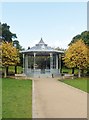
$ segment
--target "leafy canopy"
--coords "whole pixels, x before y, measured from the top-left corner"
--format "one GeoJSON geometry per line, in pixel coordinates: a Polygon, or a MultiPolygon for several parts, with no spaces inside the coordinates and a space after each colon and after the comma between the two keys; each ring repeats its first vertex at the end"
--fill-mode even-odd
{"type": "Polygon", "coordinates": [[[83,32],[79,35],[77,35],[74,37],[73,38],[71,42],[70,41],[69,46],[81,39],[82,39],[85,44],[89,46],[89,31],[85,31],[83,32]]]}
{"type": "Polygon", "coordinates": [[[5,23],[1,24],[0,22],[0,29],[1,33],[0,31],[0,36],[2,39],[2,41],[12,42],[12,39],[17,38],[16,34],[12,33],[10,30],[10,26],[5,23]]]}
{"type": "Polygon", "coordinates": [[[2,65],[5,66],[13,65],[17,65],[18,62],[19,64],[19,54],[18,50],[14,47],[12,43],[4,42],[2,42],[2,47],[1,45],[2,49],[2,65]]]}
{"type": "Polygon", "coordinates": [[[80,69],[84,69],[88,67],[89,65],[89,46],[85,45],[86,44],[82,41],[84,40],[80,40],[74,43],[70,46],[69,47],[65,53],[65,55],[63,59],[64,61],[66,66],[70,68],[72,68],[76,67],[80,69]]]}

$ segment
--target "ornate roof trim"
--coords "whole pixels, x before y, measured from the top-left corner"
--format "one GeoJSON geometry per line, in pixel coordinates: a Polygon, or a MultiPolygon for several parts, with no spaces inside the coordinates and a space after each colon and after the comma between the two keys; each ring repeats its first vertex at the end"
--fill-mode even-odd
{"type": "Polygon", "coordinates": [[[37,52],[54,52],[59,53],[63,53],[65,52],[56,50],[44,43],[43,39],[41,37],[41,41],[40,39],[39,43],[27,50],[21,52],[24,53],[37,52]]]}

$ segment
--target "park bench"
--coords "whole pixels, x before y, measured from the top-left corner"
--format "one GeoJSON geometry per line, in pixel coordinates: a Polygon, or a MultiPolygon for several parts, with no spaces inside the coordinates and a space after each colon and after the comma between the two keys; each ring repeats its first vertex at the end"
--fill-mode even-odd
{"type": "Polygon", "coordinates": [[[27,79],[27,76],[24,74],[15,74],[15,78],[18,79],[27,79]]]}
{"type": "Polygon", "coordinates": [[[73,79],[74,78],[74,74],[64,74],[63,79],[68,79],[72,78],[73,79]]]}

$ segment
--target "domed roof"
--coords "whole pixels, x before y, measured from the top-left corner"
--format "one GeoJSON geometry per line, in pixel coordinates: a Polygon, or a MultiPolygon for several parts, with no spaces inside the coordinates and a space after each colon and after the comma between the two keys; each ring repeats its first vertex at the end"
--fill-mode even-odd
{"type": "Polygon", "coordinates": [[[40,52],[43,53],[41,52],[45,53],[43,52],[50,52],[63,53],[63,51],[60,51],[56,50],[44,43],[43,39],[41,38],[42,39],[38,42],[39,43],[29,49],[24,51],[21,51],[21,53],[27,53],[34,52],[38,52],[36,53],[40,52]]]}
{"type": "Polygon", "coordinates": [[[43,39],[41,37],[41,39],[38,44],[37,44],[31,48],[30,47],[30,51],[46,51],[49,50],[47,51],[54,50],[54,49],[49,46],[48,45],[44,43],[43,39]]]}

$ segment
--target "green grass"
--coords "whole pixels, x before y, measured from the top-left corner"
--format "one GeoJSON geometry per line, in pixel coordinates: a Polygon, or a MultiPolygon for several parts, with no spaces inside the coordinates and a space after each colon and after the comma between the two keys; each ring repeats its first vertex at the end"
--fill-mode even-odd
{"type": "MultiPolygon", "coordinates": [[[[11,72],[15,73],[15,66],[9,66],[9,67],[8,71],[11,72]]],[[[17,73],[21,73],[23,70],[24,69],[20,66],[17,66],[17,73]]],[[[0,71],[2,71],[3,70],[4,72],[5,68],[3,66],[1,69],[0,67],[0,71]]]]}
{"type": "Polygon", "coordinates": [[[32,81],[30,80],[19,80],[8,78],[5,79],[4,77],[2,80],[2,106],[3,104],[2,111],[2,117],[5,118],[31,118],[32,116],[32,81]]]}
{"type": "MultiPolygon", "coordinates": [[[[62,73],[65,73],[66,72],[70,74],[72,73],[72,69],[70,68],[63,67],[62,69],[62,73]]],[[[75,70],[75,72],[73,73],[78,74],[78,69],[75,68],[74,72],[75,70]]]]}
{"type": "MultiPolygon", "coordinates": [[[[13,66],[9,66],[9,72],[15,72],[15,67],[13,66]]],[[[17,66],[17,73],[21,73],[22,71],[23,70],[21,66],[17,66]]]]}
{"type": "Polygon", "coordinates": [[[89,92],[89,87],[88,86],[89,82],[89,78],[77,78],[75,79],[69,79],[59,80],[62,82],[72,86],[81,90],[86,91],[84,92],[89,92]]]}

